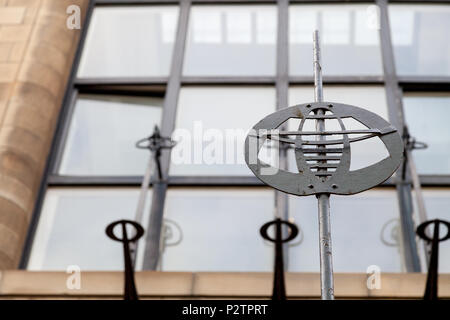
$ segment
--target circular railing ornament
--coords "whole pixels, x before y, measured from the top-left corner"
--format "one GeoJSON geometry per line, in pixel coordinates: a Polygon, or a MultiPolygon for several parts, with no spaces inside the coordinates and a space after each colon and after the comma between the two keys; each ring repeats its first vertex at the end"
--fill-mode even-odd
{"type": "MultiPolygon", "coordinates": [[[[324,101],[323,95],[322,72],[319,33],[316,29],[313,34],[314,103],[301,104],[280,110],[267,116],[256,124],[250,131],[245,142],[245,161],[253,173],[264,183],[282,192],[300,196],[316,195],[318,204],[320,272],[321,299],[326,300],[334,300],[334,282],[332,256],[330,205],[330,194],[351,195],[371,188],[388,179],[400,165],[403,157],[403,141],[396,129],[381,117],[365,109],[346,104],[324,101]],[[382,160],[357,170],[351,170],[351,144],[371,138],[381,139],[389,155],[382,160]],[[262,161],[258,155],[268,141],[277,143],[283,152],[290,146],[294,149],[298,172],[290,172],[262,161]],[[364,129],[352,130],[345,127],[344,121],[347,117],[363,125],[364,129]],[[301,120],[297,131],[284,131],[291,119],[301,120]],[[314,131],[306,131],[305,124],[308,120],[316,125],[314,131]],[[327,128],[331,121],[338,129],[334,131],[327,128]]],[[[272,143],[267,146],[273,148],[272,143]]]]}
{"type": "Polygon", "coordinates": [[[401,163],[403,152],[403,142],[397,130],[380,116],[365,109],[346,104],[331,102],[313,102],[289,107],[278,111],[267,116],[255,125],[249,133],[245,142],[245,161],[253,173],[264,183],[276,189],[293,195],[304,196],[323,193],[343,195],[355,194],[371,188],[385,181],[394,173],[401,163]],[[361,141],[370,138],[380,138],[390,155],[386,158],[374,164],[354,171],[350,170],[351,150],[350,146],[354,142],[361,141]],[[259,152],[267,140],[272,140],[278,143],[291,145],[294,149],[298,174],[274,167],[262,161],[258,156],[259,152]],[[309,119],[329,121],[330,120],[338,121],[341,130],[335,131],[303,131],[304,123],[309,119]],[[363,130],[347,130],[341,119],[352,118],[368,128],[363,130]],[[300,124],[297,131],[283,131],[278,129],[290,119],[300,119],[300,124]],[[304,138],[308,136],[317,136],[323,139],[309,140],[304,138]],[[341,136],[337,139],[326,139],[334,136],[341,136]],[[318,110],[323,111],[319,115],[318,110]]]}

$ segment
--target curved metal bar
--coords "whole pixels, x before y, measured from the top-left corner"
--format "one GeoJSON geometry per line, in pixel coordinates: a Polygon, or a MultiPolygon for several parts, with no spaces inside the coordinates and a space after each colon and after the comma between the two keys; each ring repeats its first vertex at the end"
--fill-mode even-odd
{"type": "MultiPolygon", "coordinates": [[[[342,144],[344,143],[344,139],[339,139],[335,140],[302,140],[302,144],[305,145],[335,145],[342,144]]],[[[376,134],[367,134],[367,135],[359,137],[351,138],[349,140],[350,143],[365,140],[370,138],[380,136],[376,134]]],[[[275,139],[273,135],[272,136],[268,136],[267,139],[268,139],[284,143],[293,144],[295,144],[295,140],[287,138],[276,138],[275,139]]]]}
{"type": "MultiPolygon", "coordinates": [[[[325,131],[321,132],[317,131],[281,131],[276,134],[280,136],[298,135],[302,136],[303,135],[332,135],[353,134],[364,134],[369,133],[382,135],[381,130],[377,129],[369,129],[367,130],[353,130],[331,131],[325,131]]],[[[270,135],[270,132],[269,134],[266,135],[270,135]]]]}

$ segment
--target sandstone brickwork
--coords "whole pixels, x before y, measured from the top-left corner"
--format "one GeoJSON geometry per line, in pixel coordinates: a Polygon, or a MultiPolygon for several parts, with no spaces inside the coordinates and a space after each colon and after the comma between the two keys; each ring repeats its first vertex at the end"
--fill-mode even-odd
{"type": "Polygon", "coordinates": [[[76,5],[80,6],[82,26],[87,11],[89,0],[0,0],[0,269],[13,269],[18,266],[24,242],[46,163],[70,73],[81,30],[67,28],[66,20],[70,16],[66,12],[68,6],[76,5]]]}

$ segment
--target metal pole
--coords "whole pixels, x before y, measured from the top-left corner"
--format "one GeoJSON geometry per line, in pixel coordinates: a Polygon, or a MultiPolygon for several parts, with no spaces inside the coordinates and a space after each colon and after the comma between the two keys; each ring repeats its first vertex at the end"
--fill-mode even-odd
{"type": "MultiPolygon", "coordinates": [[[[320,266],[321,296],[322,300],[334,300],[334,284],[333,275],[332,256],[331,233],[329,193],[317,194],[318,204],[319,234],[320,266]]],[[[319,35],[318,29],[313,32],[313,48],[314,82],[315,102],[323,102],[323,94],[322,79],[320,54],[319,35]]],[[[319,133],[325,131],[325,119],[318,119],[316,122],[316,129],[319,133]]],[[[324,115],[324,110],[318,110],[317,115],[324,115]]],[[[322,135],[318,136],[318,140],[322,140],[326,137],[322,135]]],[[[317,170],[327,170],[326,168],[317,170]]]]}
{"type": "MultiPolygon", "coordinates": [[[[427,215],[423,196],[422,191],[421,185],[415,164],[411,151],[407,149],[406,152],[406,157],[410,170],[412,180],[413,184],[413,188],[415,193],[418,212],[418,216],[419,224],[421,224],[427,221],[427,215]]],[[[423,240],[423,247],[426,265],[429,265],[429,257],[428,252],[429,246],[427,242],[423,240]]]]}
{"type": "MultiPolygon", "coordinates": [[[[142,225],[143,216],[144,212],[147,195],[150,183],[150,180],[154,170],[155,163],[154,158],[154,153],[157,151],[152,151],[149,158],[144,176],[142,183],[137,207],[135,215],[135,221],[142,225]]],[[[135,243],[130,243],[131,255],[132,262],[134,269],[136,266],[137,255],[138,245],[138,241],[134,242],[135,243]]]]}

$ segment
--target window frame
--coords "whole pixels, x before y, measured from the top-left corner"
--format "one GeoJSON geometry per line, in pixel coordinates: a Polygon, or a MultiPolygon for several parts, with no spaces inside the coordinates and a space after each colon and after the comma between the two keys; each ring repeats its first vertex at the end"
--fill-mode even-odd
{"type": "MultiPolygon", "coordinates": [[[[63,176],[57,174],[75,105],[79,93],[114,93],[118,86],[131,87],[127,93],[131,95],[137,94],[144,95],[165,94],[161,128],[163,135],[170,135],[174,129],[179,92],[182,86],[194,86],[241,85],[264,86],[271,85],[275,87],[277,106],[288,106],[288,86],[302,84],[313,85],[313,76],[302,77],[289,75],[288,68],[289,51],[288,30],[289,6],[303,4],[339,4],[343,5],[362,3],[380,5],[381,19],[388,18],[388,3],[418,4],[424,1],[412,0],[375,0],[371,1],[317,0],[220,0],[90,0],[85,22],[80,34],[79,42],[68,83],[46,167],[42,179],[20,264],[20,269],[26,269],[46,190],[52,187],[75,187],[97,186],[110,187],[127,186],[140,187],[142,178],[138,176],[63,176]],[[270,4],[277,6],[276,76],[260,76],[238,77],[214,76],[202,77],[182,75],[182,71],[188,26],[189,14],[193,5],[215,5],[270,4]],[[175,5],[179,7],[177,25],[169,77],[125,77],[103,78],[77,78],[77,72],[90,23],[95,7],[118,5],[175,5]],[[136,90],[132,87],[148,87],[147,91],[136,90]]],[[[391,31],[382,21],[380,35],[380,46],[383,69],[381,76],[324,76],[323,81],[324,85],[330,84],[353,85],[381,85],[385,87],[390,121],[399,128],[403,128],[402,107],[403,91],[422,91],[426,92],[443,91],[450,91],[450,77],[406,76],[397,76],[390,35],[391,31]]],[[[152,199],[163,204],[168,187],[183,186],[199,187],[206,186],[265,186],[256,177],[236,176],[206,176],[201,177],[189,176],[170,176],[161,188],[155,188],[152,199]]],[[[421,175],[420,180],[423,186],[450,186],[450,175],[421,175]]],[[[171,156],[166,153],[161,158],[163,169],[167,176],[171,156]]],[[[397,179],[393,176],[380,186],[388,188],[399,187],[397,179]]],[[[426,3],[450,4],[450,0],[433,0],[426,3]]],[[[409,242],[415,237],[414,230],[408,230],[409,242]]],[[[400,207],[406,207],[404,200],[399,199],[400,207]]],[[[282,160],[287,156],[281,153],[282,160]]]]}

